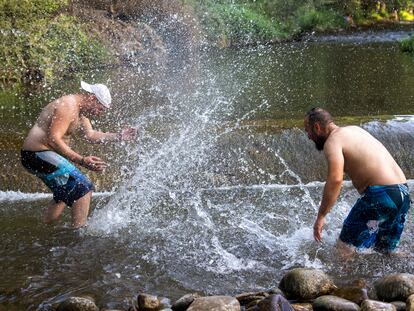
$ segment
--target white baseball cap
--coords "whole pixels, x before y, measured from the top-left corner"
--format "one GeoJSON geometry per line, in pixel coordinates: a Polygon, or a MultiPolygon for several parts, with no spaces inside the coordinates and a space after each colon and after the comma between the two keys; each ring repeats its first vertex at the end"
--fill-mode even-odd
{"type": "Polygon", "coordinates": [[[107,108],[109,108],[111,104],[112,99],[111,98],[110,92],[106,85],[100,84],[89,84],[83,81],[81,81],[81,85],[82,89],[90,93],[93,93],[97,98],[101,104],[107,108]]]}

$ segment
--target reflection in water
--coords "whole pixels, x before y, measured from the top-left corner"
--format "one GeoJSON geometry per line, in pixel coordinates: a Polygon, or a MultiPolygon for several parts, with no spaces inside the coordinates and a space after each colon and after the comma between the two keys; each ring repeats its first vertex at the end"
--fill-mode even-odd
{"type": "MultiPolygon", "coordinates": [[[[290,44],[247,51],[231,51],[203,57],[183,68],[146,74],[133,69],[108,72],[113,81],[114,98],[118,98],[118,105],[109,117],[97,125],[119,127],[118,120],[137,125],[141,131],[136,145],[94,150],[82,145],[85,151],[105,154],[114,167],[103,176],[95,179],[101,189],[110,189],[112,194],[95,198],[95,207],[88,227],[79,231],[70,230],[66,226],[46,227],[39,222],[43,200],[10,200],[15,194],[4,190],[37,189],[19,174],[14,179],[2,177],[7,183],[0,196],[0,232],[4,247],[0,251],[5,276],[0,282],[0,302],[35,310],[39,304],[44,308],[71,295],[87,293],[97,296],[99,305],[126,306],[129,298],[141,291],[177,298],[184,293],[198,291],[207,294],[230,294],[276,286],[284,271],[292,266],[305,265],[324,269],[340,283],[361,277],[371,281],[386,273],[398,271],[413,272],[413,213],[411,213],[401,243],[409,258],[389,259],[375,253],[361,254],[350,266],[338,261],[333,250],[342,222],[358,195],[349,183],[345,184],[340,198],[329,217],[323,244],[313,242],[312,227],[322,190],[326,170],[323,157],[301,131],[303,114],[313,102],[324,101],[334,115],[368,117],[376,114],[412,114],[412,89],[407,87],[413,78],[412,68],[405,67],[407,59],[399,55],[392,44],[358,46],[319,44],[290,44]],[[288,120],[298,127],[279,125],[258,130],[257,124],[265,119],[288,120]],[[386,73],[399,78],[384,80],[381,74],[386,73]]],[[[414,175],[412,164],[412,119],[391,118],[386,122],[364,122],[364,127],[386,144],[411,179],[414,175]]],[[[11,147],[6,136],[1,142],[7,165],[3,169],[13,171],[17,143],[11,147]]],[[[15,124],[8,120],[6,131],[17,130],[23,136],[24,120],[15,124]]],[[[356,120],[343,119],[346,124],[356,120]]]]}

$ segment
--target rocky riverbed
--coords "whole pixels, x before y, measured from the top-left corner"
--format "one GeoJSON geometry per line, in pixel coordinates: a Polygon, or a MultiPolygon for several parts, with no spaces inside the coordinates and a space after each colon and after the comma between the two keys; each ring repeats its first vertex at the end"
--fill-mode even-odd
{"type": "MultiPolygon", "coordinates": [[[[363,279],[356,280],[343,287],[336,286],[331,277],[321,270],[310,268],[294,268],[284,275],[277,288],[266,291],[242,293],[235,296],[211,296],[203,297],[196,293],[189,293],[172,303],[170,299],[140,292],[128,308],[122,310],[135,311],[206,311],[210,310],[219,311],[237,311],[241,310],[250,311],[305,311],[309,310],[322,311],[368,311],[381,310],[400,311],[404,310],[414,311],[414,275],[407,273],[397,273],[384,276],[373,284],[368,284],[363,279]]],[[[53,307],[54,311],[122,311],[117,309],[100,308],[91,296],[72,297],[53,307]]]]}

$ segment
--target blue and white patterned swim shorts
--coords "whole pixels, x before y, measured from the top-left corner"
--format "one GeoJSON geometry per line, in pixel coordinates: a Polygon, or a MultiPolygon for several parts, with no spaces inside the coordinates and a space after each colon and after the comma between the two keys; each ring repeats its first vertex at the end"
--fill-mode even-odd
{"type": "Polygon", "coordinates": [[[94,189],[92,182],[77,169],[73,164],[63,157],[55,152],[50,150],[40,151],[29,151],[21,150],[21,161],[23,165],[28,171],[41,179],[53,192],[53,197],[56,202],[65,202],[68,206],[72,206],[73,202],[82,197],[89,192],[94,189]]]}
{"type": "Polygon", "coordinates": [[[394,184],[396,185],[374,186],[369,186],[353,207],[344,222],[342,230],[339,237],[341,241],[354,246],[359,249],[374,247],[375,250],[384,253],[390,253],[397,247],[402,233],[409,208],[411,203],[407,184],[394,184]]]}

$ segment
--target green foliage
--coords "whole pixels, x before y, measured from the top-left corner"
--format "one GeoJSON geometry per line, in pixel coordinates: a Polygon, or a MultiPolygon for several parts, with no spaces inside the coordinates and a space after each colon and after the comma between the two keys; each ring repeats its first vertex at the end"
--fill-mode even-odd
{"type": "Polygon", "coordinates": [[[405,21],[414,21],[414,15],[412,11],[402,10],[401,10],[398,15],[400,20],[405,21]]]}
{"type": "Polygon", "coordinates": [[[63,11],[67,4],[67,0],[0,0],[0,38],[2,42],[0,49],[0,62],[5,65],[0,68],[0,84],[4,85],[16,82],[37,80],[49,82],[67,72],[71,70],[86,68],[92,64],[103,61],[107,54],[105,48],[95,39],[89,37],[75,18],[65,15],[63,11]]]}
{"type": "Polygon", "coordinates": [[[282,35],[277,27],[277,23],[272,22],[268,17],[260,13],[245,5],[239,4],[211,3],[204,12],[201,20],[204,27],[210,40],[221,42],[221,45],[230,45],[234,43],[242,43],[247,44],[259,41],[270,41],[278,38],[282,35]]]}
{"type": "Polygon", "coordinates": [[[336,29],[341,26],[344,26],[344,21],[343,16],[336,12],[332,10],[319,10],[312,8],[308,8],[304,7],[298,11],[297,16],[299,26],[302,31],[310,31],[314,30],[319,31],[325,31],[332,30],[336,29]]]}
{"type": "Polygon", "coordinates": [[[409,38],[401,40],[400,43],[400,47],[401,51],[406,53],[413,54],[414,54],[414,35],[411,35],[409,38]]]}

